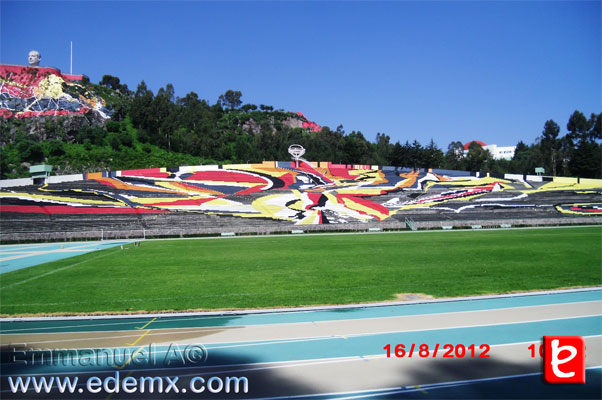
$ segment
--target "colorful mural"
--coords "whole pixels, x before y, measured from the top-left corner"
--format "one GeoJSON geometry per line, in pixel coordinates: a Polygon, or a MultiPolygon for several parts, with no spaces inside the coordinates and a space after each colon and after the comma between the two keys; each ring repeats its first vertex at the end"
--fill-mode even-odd
{"type": "Polygon", "coordinates": [[[7,65],[0,65],[0,116],[7,118],[13,117],[22,118],[34,116],[53,115],[83,114],[93,110],[97,111],[102,118],[109,118],[112,112],[106,108],[105,100],[90,92],[80,83],[84,76],[63,74],[58,69],[45,67],[30,67],[7,65]]]}
{"type": "Polygon", "coordinates": [[[328,162],[313,163],[301,162],[297,168],[294,162],[265,162],[261,164],[160,168],[85,174],[79,177],[53,177],[52,183],[37,187],[30,186],[0,189],[0,212],[60,214],[97,213],[95,214],[188,212],[251,218],[266,218],[297,224],[359,223],[384,221],[396,214],[428,209],[444,212],[459,213],[477,209],[522,208],[546,208],[556,213],[591,215],[602,215],[602,201],[591,202],[591,198],[600,200],[602,193],[602,181],[590,180],[535,182],[530,181],[521,176],[489,177],[478,177],[462,171],[419,171],[406,168],[382,167],[367,165],[339,165],[328,162]],[[585,201],[568,204],[555,204],[548,192],[569,193],[571,199],[581,198],[585,201]]]}

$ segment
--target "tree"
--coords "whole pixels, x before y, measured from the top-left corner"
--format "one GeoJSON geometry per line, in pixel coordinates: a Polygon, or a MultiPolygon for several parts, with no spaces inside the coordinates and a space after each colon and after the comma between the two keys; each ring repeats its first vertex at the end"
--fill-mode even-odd
{"type": "Polygon", "coordinates": [[[598,114],[592,113],[590,119],[589,124],[591,128],[588,133],[589,139],[593,141],[598,140],[602,140],[602,113],[598,114]]]}
{"type": "Polygon", "coordinates": [[[406,146],[407,149],[409,166],[416,169],[423,167],[424,163],[424,159],[423,148],[421,144],[415,139],[411,146],[407,141],[406,146]]]}
{"type": "Polygon", "coordinates": [[[593,113],[589,120],[581,112],[576,110],[570,117],[567,126],[568,133],[561,139],[561,150],[563,161],[563,175],[586,176],[582,174],[589,176],[596,175],[601,159],[599,152],[596,151],[597,146],[596,141],[600,136],[600,127],[599,116],[593,113]]]}
{"type": "Polygon", "coordinates": [[[165,88],[166,89],[160,88],[157,94],[157,96],[165,96],[166,99],[171,102],[174,103],[176,102],[174,86],[170,83],[168,83],[165,88]]]}
{"type": "Polygon", "coordinates": [[[44,152],[42,147],[39,142],[35,142],[29,139],[25,139],[16,143],[16,148],[20,157],[21,161],[25,161],[31,163],[38,163],[43,161],[44,157],[44,152]]]}
{"type": "Polygon", "coordinates": [[[445,167],[454,170],[458,170],[462,169],[463,160],[464,156],[464,148],[462,142],[458,141],[453,141],[448,145],[448,149],[445,155],[445,167]]]}
{"type": "Polygon", "coordinates": [[[114,134],[109,137],[109,143],[113,150],[119,150],[120,146],[121,146],[121,142],[116,134],[114,134]]]}
{"type": "Polygon", "coordinates": [[[136,98],[145,96],[146,95],[150,92],[152,94],[147,87],[147,86],[144,80],[143,79],[137,87],[137,91],[136,89],[135,96],[136,98]]]}
{"type": "Polygon", "coordinates": [[[387,135],[379,132],[376,137],[375,151],[376,163],[380,165],[390,165],[390,160],[391,146],[389,142],[391,138],[387,135]]]}
{"type": "Polygon", "coordinates": [[[343,154],[342,161],[346,164],[369,164],[373,159],[372,149],[370,143],[365,138],[361,132],[352,131],[351,133],[343,138],[343,154]]]}
{"type": "Polygon", "coordinates": [[[104,75],[99,83],[101,85],[107,87],[120,92],[121,94],[132,95],[128,88],[126,84],[121,84],[119,78],[111,75],[104,75]]]}
{"type": "Polygon", "coordinates": [[[567,126],[567,130],[569,131],[570,138],[574,141],[580,139],[586,139],[589,128],[589,124],[587,119],[584,114],[577,110],[570,116],[567,126]]]}
{"type": "Polygon", "coordinates": [[[116,82],[118,85],[120,81],[119,78],[110,75],[104,75],[99,83],[99,84],[110,88],[114,88],[116,82]]]}
{"type": "Polygon", "coordinates": [[[228,90],[224,94],[220,95],[218,102],[223,106],[228,107],[232,110],[238,108],[242,103],[241,98],[243,94],[239,91],[228,90]]]}
{"type": "Polygon", "coordinates": [[[484,149],[480,144],[474,141],[469,144],[468,153],[465,160],[466,164],[466,169],[470,171],[479,171],[483,170],[492,157],[489,151],[484,149]]]}
{"type": "Polygon", "coordinates": [[[208,112],[209,107],[205,100],[199,100],[198,95],[194,92],[190,92],[183,98],[178,98],[179,112],[179,126],[185,127],[192,132],[198,132],[197,127],[201,125],[202,121],[206,118],[211,119],[212,114],[208,112]]]}
{"type": "Polygon", "coordinates": [[[397,167],[403,166],[404,162],[404,153],[403,146],[397,141],[393,146],[390,157],[391,157],[391,164],[394,166],[399,166],[397,167]]]}
{"type": "Polygon", "coordinates": [[[49,140],[44,142],[47,146],[47,154],[48,156],[52,156],[59,157],[64,155],[65,153],[63,142],[62,142],[58,140],[49,140]]]}
{"type": "Polygon", "coordinates": [[[432,138],[431,139],[428,146],[424,149],[423,164],[423,168],[441,168],[444,163],[444,156],[443,152],[439,149],[432,138]]]}
{"type": "Polygon", "coordinates": [[[568,127],[572,128],[579,138],[579,142],[568,163],[569,169],[572,175],[587,178],[601,178],[602,160],[601,146],[595,142],[600,138],[601,123],[600,115],[592,114],[589,120],[585,121],[585,116],[577,111],[570,117],[568,127]]]}
{"type": "MultiPolygon", "coordinates": [[[[132,122],[135,128],[141,128],[146,131],[150,132],[150,128],[153,124],[153,116],[151,112],[151,108],[154,98],[152,91],[148,89],[145,82],[141,81],[135,93],[130,112],[132,122]]],[[[147,135],[142,135],[142,137],[147,137],[147,135]]]]}
{"type": "Polygon", "coordinates": [[[252,104],[245,104],[239,109],[244,112],[248,112],[252,111],[257,110],[257,106],[252,104]]]}
{"type": "Polygon", "coordinates": [[[160,89],[158,93],[151,102],[147,112],[143,127],[147,129],[150,137],[151,143],[158,145],[165,148],[171,152],[171,137],[173,133],[177,128],[178,113],[175,105],[171,100],[173,97],[173,86],[168,84],[165,89],[160,89]]]}
{"type": "Polygon", "coordinates": [[[520,141],[516,147],[515,154],[510,165],[513,172],[524,174],[533,174],[536,167],[543,165],[543,157],[540,146],[527,146],[524,142],[520,141]]]}
{"type": "Polygon", "coordinates": [[[116,90],[120,87],[120,79],[111,75],[104,75],[99,83],[99,84],[113,89],[116,90]]]}
{"type": "Polygon", "coordinates": [[[544,166],[547,171],[551,171],[553,176],[556,176],[557,172],[558,153],[560,148],[560,143],[557,138],[560,132],[560,128],[553,120],[549,120],[545,123],[540,144],[544,159],[544,166]]]}
{"type": "Polygon", "coordinates": [[[572,175],[585,178],[594,178],[601,179],[601,153],[602,149],[601,146],[593,142],[582,141],[576,149],[573,157],[569,162],[569,168],[572,175]]]}

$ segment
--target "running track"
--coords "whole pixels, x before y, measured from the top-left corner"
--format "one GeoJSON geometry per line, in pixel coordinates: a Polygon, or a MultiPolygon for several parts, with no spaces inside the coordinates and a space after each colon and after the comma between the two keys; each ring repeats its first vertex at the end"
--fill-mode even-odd
{"type": "Polygon", "coordinates": [[[0,274],[1,274],[57,260],[91,252],[131,243],[131,240],[110,240],[108,241],[72,242],[30,244],[4,245],[0,246],[0,274]]]}
{"type": "MultiPolygon", "coordinates": [[[[250,391],[245,394],[178,393],[143,395],[164,398],[280,398],[290,396],[304,398],[601,398],[602,352],[602,288],[582,290],[394,305],[297,311],[279,311],[241,314],[161,315],[131,318],[0,320],[0,342],[3,346],[1,398],[64,398],[66,394],[11,393],[6,376],[78,376],[81,383],[94,374],[101,377],[114,376],[117,370],[121,379],[127,376],[179,376],[178,387],[185,388],[192,377],[230,376],[247,377],[250,391]],[[580,335],[586,340],[586,385],[552,385],[543,383],[541,358],[531,356],[530,345],[539,346],[543,335],[580,335]],[[11,362],[13,343],[25,343],[28,348],[59,349],[80,349],[74,365],[24,365],[11,362]],[[443,358],[441,348],[435,358],[433,351],[437,344],[475,344],[477,357],[443,358]],[[417,350],[410,356],[387,358],[383,346],[404,344],[409,351],[411,345],[428,344],[430,356],[422,359],[417,350]],[[82,366],[86,353],[81,349],[108,349],[106,353],[82,366]],[[187,349],[197,350],[190,362],[178,359],[187,349]],[[489,358],[479,358],[481,344],[490,345],[489,358]],[[131,355],[117,361],[110,357],[115,352],[122,354],[131,355]],[[134,353],[139,354],[140,365],[136,365],[134,353]],[[152,352],[155,362],[148,361],[152,352]]],[[[141,393],[89,394],[81,384],[79,398],[141,398],[141,393]]]]}

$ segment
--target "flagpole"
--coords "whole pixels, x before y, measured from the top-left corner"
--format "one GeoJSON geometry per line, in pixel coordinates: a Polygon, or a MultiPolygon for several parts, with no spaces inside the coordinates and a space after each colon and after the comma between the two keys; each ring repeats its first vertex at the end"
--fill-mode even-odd
{"type": "Polygon", "coordinates": [[[71,40],[70,45],[70,74],[73,74],[72,68],[73,62],[73,44],[71,40]]]}

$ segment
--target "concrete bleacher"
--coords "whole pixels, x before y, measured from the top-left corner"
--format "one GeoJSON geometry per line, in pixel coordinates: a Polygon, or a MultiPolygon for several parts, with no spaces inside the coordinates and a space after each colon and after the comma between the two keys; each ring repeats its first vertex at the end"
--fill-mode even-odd
{"type": "MultiPolygon", "coordinates": [[[[524,184],[525,176],[515,176],[516,188],[511,185],[502,190],[475,196],[469,193],[467,198],[460,197],[451,201],[428,203],[424,206],[399,208],[405,204],[425,201],[469,188],[474,175],[458,170],[456,178],[464,180],[455,187],[452,179],[441,181],[441,185],[429,186],[427,190],[414,186],[401,189],[385,186],[380,194],[361,195],[362,190],[371,188],[363,176],[360,184],[352,189],[358,192],[362,201],[373,202],[380,207],[386,206],[390,213],[383,218],[376,212],[374,216],[356,220],[352,218],[340,220],[331,206],[325,208],[317,205],[333,223],[301,225],[292,220],[258,213],[250,217],[183,209],[170,212],[148,212],[116,213],[102,214],[102,207],[97,207],[93,213],[48,212],[44,205],[70,204],[81,200],[83,205],[90,200],[116,201],[157,198],[161,202],[187,198],[185,193],[164,191],[164,186],[156,186],[157,190],[147,190],[153,187],[153,176],[161,173],[154,170],[152,175],[138,179],[135,174],[123,179],[124,185],[114,187],[82,175],[82,180],[76,181],[71,177],[65,180],[57,179],[41,191],[38,185],[7,186],[4,180],[0,190],[4,193],[24,193],[39,196],[28,204],[41,207],[43,212],[12,212],[0,207],[0,241],[71,239],[100,239],[211,235],[218,235],[222,233],[253,234],[329,231],[376,231],[408,229],[407,220],[412,221],[415,229],[443,229],[466,228],[479,225],[485,228],[508,226],[579,224],[602,223],[602,216],[561,213],[554,206],[558,204],[599,204],[602,191],[602,181],[584,180],[588,190],[572,190],[578,179],[559,179],[557,189],[546,191],[530,191],[528,196],[520,195],[523,189],[536,189],[552,180],[524,184]],[[71,198],[70,202],[56,203],[43,196],[71,198]]],[[[249,206],[268,195],[290,193],[290,189],[281,189],[224,195],[228,201],[249,206]]],[[[9,196],[2,197],[0,206],[18,205],[24,196],[9,196]]],[[[382,171],[396,171],[390,180],[412,170],[387,167],[382,171]]],[[[346,166],[356,170],[354,177],[371,166],[346,166]]],[[[331,185],[324,189],[336,196],[337,188],[331,185]]],[[[345,176],[342,186],[354,181],[345,176]]],[[[262,167],[242,165],[240,170],[262,167]]],[[[492,180],[486,180],[475,185],[488,185],[492,180]]],[[[455,171],[438,171],[454,175],[455,171]]],[[[381,179],[376,187],[383,188],[381,179]]],[[[346,186],[342,193],[350,193],[346,186]]],[[[225,171],[215,168],[211,171],[225,171]]],[[[95,177],[105,176],[97,173],[95,177]]]]}

